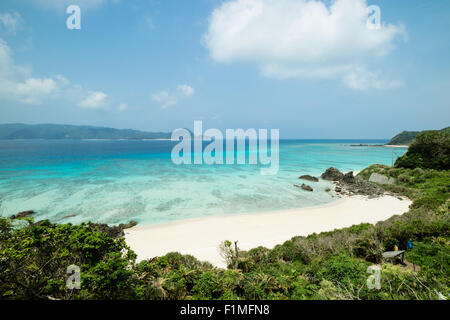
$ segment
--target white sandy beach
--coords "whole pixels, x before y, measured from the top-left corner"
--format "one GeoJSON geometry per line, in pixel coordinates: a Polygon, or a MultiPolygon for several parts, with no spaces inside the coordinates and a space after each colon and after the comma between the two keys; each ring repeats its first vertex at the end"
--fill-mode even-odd
{"type": "Polygon", "coordinates": [[[125,231],[125,238],[128,245],[137,253],[139,261],[175,251],[184,254],[190,254],[203,261],[208,261],[219,267],[226,267],[219,251],[219,244],[225,240],[238,241],[239,248],[246,250],[260,246],[271,248],[295,236],[304,236],[315,233],[337,229],[365,222],[372,223],[385,220],[394,215],[399,215],[405,213],[411,203],[409,199],[400,200],[396,197],[388,196],[372,199],[360,196],[353,196],[339,199],[327,205],[305,208],[275,211],[267,213],[244,215],[238,215],[193,219],[145,227],[136,227],[125,231]]]}

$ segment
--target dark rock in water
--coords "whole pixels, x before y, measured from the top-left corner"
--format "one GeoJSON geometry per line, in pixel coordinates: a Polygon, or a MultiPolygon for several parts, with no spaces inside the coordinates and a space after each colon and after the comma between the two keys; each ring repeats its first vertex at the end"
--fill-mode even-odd
{"type": "Polygon", "coordinates": [[[71,214],[66,216],[65,216],[61,219],[64,219],[71,218],[76,216],[76,214],[71,214]]]}
{"type": "Polygon", "coordinates": [[[14,219],[26,217],[35,213],[35,211],[33,210],[30,210],[26,211],[20,212],[15,215],[13,215],[9,218],[11,219],[14,219]]]}
{"type": "Polygon", "coordinates": [[[326,192],[330,192],[332,190],[330,188],[326,188],[325,190],[326,192]]]}
{"type": "Polygon", "coordinates": [[[123,229],[128,229],[133,227],[137,225],[138,223],[135,221],[130,221],[129,223],[125,224],[120,224],[119,227],[123,229]]]}
{"type": "Polygon", "coordinates": [[[302,189],[307,191],[312,192],[313,190],[313,188],[307,185],[303,184],[301,186],[302,189]]]}
{"type": "Polygon", "coordinates": [[[353,176],[353,172],[351,171],[347,173],[346,173],[343,178],[343,181],[346,183],[354,183],[355,181],[355,177],[353,176]]]}
{"type": "Polygon", "coordinates": [[[339,193],[342,192],[342,188],[338,186],[335,187],[335,192],[339,193]]]}
{"type": "Polygon", "coordinates": [[[310,175],[303,175],[298,178],[300,179],[306,180],[314,182],[318,182],[319,180],[318,178],[310,175]]]}
{"type": "Polygon", "coordinates": [[[344,176],[344,174],[337,169],[333,167],[331,167],[327,169],[321,176],[322,179],[330,181],[339,181],[343,180],[344,176]]]}

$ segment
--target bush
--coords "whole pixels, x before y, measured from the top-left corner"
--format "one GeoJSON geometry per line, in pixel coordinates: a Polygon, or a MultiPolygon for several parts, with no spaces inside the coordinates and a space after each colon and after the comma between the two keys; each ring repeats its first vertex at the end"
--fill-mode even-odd
{"type": "Polygon", "coordinates": [[[412,250],[407,252],[406,256],[408,260],[420,266],[423,270],[436,276],[442,276],[446,278],[450,277],[450,242],[446,239],[441,237],[437,237],[428,242],[415,242],[412,250]]]}
{"type": "Polygon", "coordinates": [[[199,299],[218,299],[224,292],[224,288],[217,274],[210,271],[206,271],[197,279],[192,291],[194,295],[194,298],[199,299]]]}
{"type": "Polygon", "coordinates": [[[425,168],[441,170],[450,170],[450,134],[445,132],[433,131],[427,131],[419,134],[409,148],[406,154],[396,160],[395,167],[401,168],[408,168],[412,169],[417,168],[425,168]]]}
{"type": "Polygon", "coordinates": [[[3,229],[0,245],[0,291],[4,298],[25,299],[46,299],[50,297],[56,299],[102,299],[133,298],[133,274],[129,267],[133,264],[136,256],[126,245],[123,239],[114,239],[87,224],[75,226],[69,224],[57,225],[45,220],[35,225],[30,218],[27,226],[14,229],[10,222],[0,218],[0,225],[3,229]],[[67,268],[72,265],[80,266],[81,272],[81,290],[70,290],[66,288],[67,268]]]}
{"type": "Polygon", "coordinates": [[[318,273],[319,278],[323,278],[336,284],[337,283],[341,284],[346,285],[350,283],[354,285],[360,285],[365,283],[367,277],[366,275],[367,269],[370,264],[362,260],[349,257],[348,255],[343,253],[339,255],[330,257],[322,262],[322,267],[318,273]]]}

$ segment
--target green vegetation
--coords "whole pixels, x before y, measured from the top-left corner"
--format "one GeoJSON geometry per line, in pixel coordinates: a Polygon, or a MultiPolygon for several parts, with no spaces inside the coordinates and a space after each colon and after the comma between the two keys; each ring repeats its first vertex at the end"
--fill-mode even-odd
{"type": "MultiPolygon", "coordinates": [[[[387,144],[388,145],[408,145],[412,144],[415,138],[421,133],[420,131],[404,131],[392,138],[387,144]]],[[[450,127],[447,127],[443,129],[438,132],[450,134],[450,127]]],[[[422,131],[422,132],[426,132],[427,131],[422,131]]]]}
{"type": "Polygon", "coordinates": [[[191,256],[173,253],[136,263],[136,256],[126,245],[123,239],[113,239],[93,224],[71,225],[59,225],[44,221],[35,223],[29,218],[12,220],[0,218],[0,298],[5,299],[378,299],[436,299],[450,296],[449,278],[450,274],[450,221],[449,216],[450,170],[392,167],[373,164],[358,175],[365,180],[374,172],[397,179],[395,184],[382,186],[386,191],[409,197],[413,202],[408,212],[401,216],[396,216],[375,225],[363,224],[305,237],[296,237],[271,249],[260,247],[247,251],[242,251],[230,241],[225,241],[221,248],[229,269],[218,269],[191,256]],[[412,241],[414,247],[406,253],[405,265],[393,265],[382,261],[382,253],[397,246],[401,249],[407,241],[412,241]],[[67,267],[73,264],[81,267],[81,290],[66,289],[67,267]],[[381,289],[369,289],[367,285],[367,268],[377,263],[381,269],[381,289]]]}
{"type": "Polygon", "coordinates": [[[47,124],[32,125],[24,124],[0,124],[0,139],[170,139],[172,133],[150,132],[146,132],[126,129],[124,130],[102,127],[65,125],[47,124]]]}
{"type": "Polygon", "coordinates": [[[419,134],[409,148],[407,153],[401,157],[396,161],[395,166],[401,168],[425,168],[441,170],[450,170],[450,134],[442,131],[428,131],[419,134]]]}
{"type": "Polygon", "coordinates": [[[387,144],[388,145],[410,145],[414,140],[420,132],[418,131],[404,131],[399,134],[393,137],[387,144]]]}
{"type": "Polygon", "coordinates": [[[132,297],[134,292],[131,283],[134,275],[128,267],[133,264],[136,255],[127,248],[123,239],[113,239],[103,232],[99,231],[90,224],[85,224],[74,226],[69,224],[59,225],[44,221],[36,224],[32,223],[32,219],[26,218],[12,226],[12,221],[5,219],[0,219],[0,291],[2,298],[25,299],[115,299],[132,297]],[[69,265],[78,265],[82,271],[82,277],[81,290],[67,290],[66,285],[67,276],[66,271],[69,265]]]}

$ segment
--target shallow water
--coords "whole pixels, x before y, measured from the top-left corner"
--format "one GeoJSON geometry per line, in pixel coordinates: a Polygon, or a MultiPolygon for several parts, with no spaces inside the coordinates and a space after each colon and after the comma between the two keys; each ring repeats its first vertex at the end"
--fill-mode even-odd
{"type": "MultiPolygon", "coordinates": [[[[351,147],[350,144],[383,144],[385,140],[339,140],[290,140],[280,141],[280,168],[278,174],[271,176],[260,175],[260,165],[174,165],[171,161],[170,154],[175,143],[170,141],[119,141],[91,140],[79,141],[57,140],[25,140],[21,141],[0,141],[0,196],[2,216],[7,216],[21,211],[33,209],[37,211],[36,220],[48,218],[55,222],[73,222],[92,221],[115,224],[135,220],[142,224],[152,224],[190,218],[229,214],[239,214],[302,207],[328,203],[335,199],[324,190],[332,185],[324,181],[317,183],[297,180],[300,175],[309,174],[319,176],[327,167],[334,166],[343,171],[360,170],[374,163],[391,164],[392,152],[390,148],[378,147],[351,147]],[[306,192],[293,186],[304,182],[314,187],[314,193],[306,192]]],[[[396,155],[401,156],[407,149],[394,149],[396,155]]]]}

